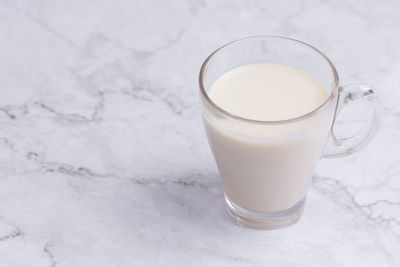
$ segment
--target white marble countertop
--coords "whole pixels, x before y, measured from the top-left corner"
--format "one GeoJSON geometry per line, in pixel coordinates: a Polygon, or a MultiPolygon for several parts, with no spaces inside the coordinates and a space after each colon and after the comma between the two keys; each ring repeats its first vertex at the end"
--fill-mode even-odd
{"type": "Polygon", "coordinates": [[[111,1],[14,1],[0,0],[0,267],[53,267],[208,266],[400,266],[400,1],[239,1],[224,0],[214,1],[197,0],[159,1],[120,0],[111,1]],[[202,61],[215,48],[231,40],[255,34],[285,35],[311,43],[326,53],[336,65],[343,84],[362,81],[375,86],[383,106],[381,127],[376,137],[366,149],[346,158],[320,161],[308,195],[305,212],[300,222],[288,228],[272,231],[259,231],[242,228],[232,224],[225,211],[220,182],[202,127],[199,109],[197,76],[202,61]]]}

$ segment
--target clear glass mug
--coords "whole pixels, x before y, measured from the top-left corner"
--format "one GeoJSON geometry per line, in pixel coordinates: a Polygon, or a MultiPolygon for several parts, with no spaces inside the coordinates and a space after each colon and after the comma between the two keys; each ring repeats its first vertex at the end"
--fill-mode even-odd
{"type": "Polygon", "coordinates": [[[322,157],[340,157],[350,154],[366,145],[373,135],[378,124],[377,103],[374,92],[370,87],[361,84],[357,85],[340,86],[337,72],[331,61],[321,52],[312,46],[300,41],[288,38],[275,36],[254,36],[231,42],[214,51],[204,62],[201,68],[199,78],[203,119],[209,143],[218,167],[222,180],[227,209],[236,224],[259,229],[273,229],[283,227],[297,222],[301,216],[304,206],[307,190],[317,161],[322,157]],[[319,81],[330,97],[317,108],[303,116],[281,121],[258,121],[236,116],[221,108],[210,99],[207,93],[217,78],[236,67],[254,63],[279,63],[296,67],[310,74],[319,81]],[[364,101],[371,105],[371,112],[366,121],[365,126],[355,135],[345,138],[338,138],[334,135],[335,119],[343,106],[354,101],[364,101]]]}

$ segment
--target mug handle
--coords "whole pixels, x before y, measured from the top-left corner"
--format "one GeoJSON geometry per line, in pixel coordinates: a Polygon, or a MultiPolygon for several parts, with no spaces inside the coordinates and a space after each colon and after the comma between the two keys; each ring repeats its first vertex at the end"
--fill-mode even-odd
{"type": "Polygon", "coordinates": [[[335,158],[349,155],[361,149],[370,142],[372,138],[375,134],[379,123],[379,114],[378,110],[379,106],[375,93],[370,86],[362,84],[352,84],[345,86],[341,86],[339,89],[339,97],[333,125],[332,125],[330,137],[323,156],[325,158],[335,158]],[[334,132],[336,119],[339,113],[345,106],[356,101],[366,101],[372,110],[371,115],[365,125],[359,132],[352,136],[341,138],[337,138],[334,132]]]}

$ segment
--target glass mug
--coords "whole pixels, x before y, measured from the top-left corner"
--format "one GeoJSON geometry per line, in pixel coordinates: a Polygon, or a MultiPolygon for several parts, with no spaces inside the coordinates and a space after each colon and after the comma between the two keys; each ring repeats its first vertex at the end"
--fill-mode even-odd
{"type": "Polygon", "coordinates": [[[341,157],[352,153],[367,144],[373,135],[378,123],[376,100],[374,90],[364,85],[340,86],[337,72],[331,61],[321,52],[312,46],[300,41],[288,38],[275,36],[255,36],[234,41],[223,46],[213,52],[204,62],[201,68],[199,78],[203,118],[208,140],[219,170],[223,185],[227,210],[236,224],[259,229],[271,229],[280,228],[297,222],[301,216],[304,206],[307,190],[317,161],[322,157],[341,157]],[[281,121],[258,121],[237,116],[221,108],[209,98],[208,92],[215,80],[225,73],[237,67],[255,63],[278,63],[293,66],[310,74],[320,82],[329,97],[317,108],[303,116],[281,121]],[[364,128],[354,136],[338,139],[334,134],[335,119],[343,106],[359,100],[366,101],[372,108],[364,128]]]}

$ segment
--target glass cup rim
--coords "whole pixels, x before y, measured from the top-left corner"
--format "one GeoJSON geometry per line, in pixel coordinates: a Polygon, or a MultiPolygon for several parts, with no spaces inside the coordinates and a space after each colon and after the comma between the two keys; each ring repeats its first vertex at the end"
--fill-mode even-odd
{"type": "Polygon", "coordinates": [[[295,39],[287,37],[272,35],[258,35],[254,36],[250,36],[238,39],[225,44],[215,50],[206,58],[201,67],[199,75],[199,84],[201,93],[206,100],[214,109],[230,118],[241,121],[250,123],[263,124],[281,124],[290,123],[306,119],[312,116],[321,110],[326,106],[334,99],[336,90],[339,86],[339,79],[337,71],[331,60],[322,52],[313,46],[305,42],[295,39]],[[284,120],[269,121],[265,120],[255,120],[235,115],[225,110],[220,107],[210,99],[205,89],[203,82],[204,73],[207,66],[211,58],[224,48],[238,42],[247,40],[252,39],[263,39],[279,39],[298,43],[307,47],[318,53],[319,55],[323,57],[330,67],[333,75],[334,83],[334,89],[330,93],[329,97],[320,105],[316,108],[309,112],[300,116],[284,120]]]}

